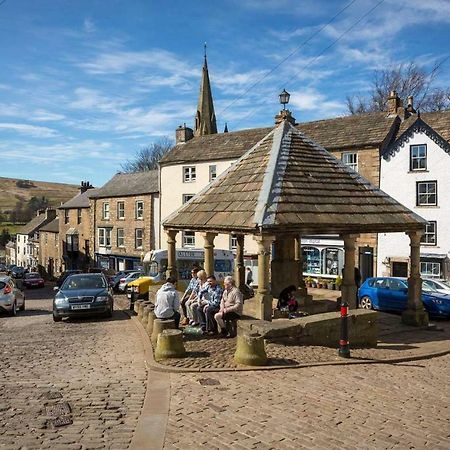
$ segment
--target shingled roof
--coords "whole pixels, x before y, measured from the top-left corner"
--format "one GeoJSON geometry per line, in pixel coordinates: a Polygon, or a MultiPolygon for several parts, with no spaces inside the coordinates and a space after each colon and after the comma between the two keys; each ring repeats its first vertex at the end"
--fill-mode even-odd
{"type": "Polygon", "coordinates": [[[59,231],[59,218],[57,217],[50,222],[40,228],[40,231],[45,232],[58,233],[59,231]]]}
{"type": "Polygon", "coordinates": [[[163,224],[165,228],[205,231],[261,233],[259,232],[332,233],[390,232],[423,229],[426,221],[371,184],[285,120],[249,150],[225,172],[187,203],[166,219],[163,224]]]}
{"type": "Polygon", "coordinates": [[[47,214],[45,212],[36,216],[26,224],[22,227],[19,229],[17,233],[20,234],[31,235],[37,231],[43,226],[52,221],[54,217],[49,218],[47,214]]]}
{"type": "Polygon", "coordinates": [[[89,198],[93,196],[97,193],[98,189],[89,189],[82,193],[78,194],[68,201],[60,206],[58,209],[68,209],[89,208],[90,206],[89,202],[89,198]]]}
{"type": "MultiPolygon", "coordinates": [[[[342,117],[311,122],[301,123],[295,126],[301,131],[320,145],[329,150],[346,149],[358,147],[382,146],[397,127],[399,122],[399,117],[387,117],[385,112],[374,113],[342,117]]],[[[196,137],[184,143],[178,144],[167,154],[162,158],[160,165],[166,165],[176,163],[182,163],[203,160],[201,161],[232,159],[236,159],[242,156],[247,150],[258,142],[274,128],[258,128],[218,134],[196,137]]]]}
{"type": "Polygon", "coordinates": [[[156,170],[141,172],[133,173],[118,173],[102,187],[97,189],[95,193],[89,196],[91,198],[102,198],[130,196],[155,193],[159,192],[158,173],[157,169],[156,170]]]}

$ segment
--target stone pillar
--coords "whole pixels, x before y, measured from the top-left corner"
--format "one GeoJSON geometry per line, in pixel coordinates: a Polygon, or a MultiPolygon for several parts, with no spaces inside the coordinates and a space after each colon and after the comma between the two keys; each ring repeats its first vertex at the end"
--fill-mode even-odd
{"type": "Polygon", "coordinates": [[[243,293],[245,282],[245,278],[244,253],[244,235],[237,235],[236,238],[237,242],[235,263],[234,274],[236,285],[243,293]]]}
{"type": "Polygon", "coordinates": [[[422,280],[420,274],[420,243],[422,235],[422,231],[415,231],[413,232],[408,232],[410,240],[410,275],[408,279],[408,300],[407,309],[402,314],[402,322],[408,325],[419,326],[424,326],[428,324],[428,314],[424,308],[422,300],[422,280]]]}
{"type": "Polygon", "coordinates": [[[202,234],[204,241],[204,253],[205,259],[204,268],[208,276],[214,275],[214,239],[217,235],[217,233],[206,232],[202,234]]]}
{"type": "Polygon", "coordinates": [[[301,244],[301,237],[299,234],[295,239],[295,259],[298,269],[298,287],[297,296],[299,300],[303,300],[305,305],[312,304],[312,296],[308,294],[307,289],[303,275],[303,258],[301,244]]]}
{"type": "Polygon", "coordinates": [[[255,297],[258,304],[258,309],[256,312],[257,318],[264,320],[271,321],[272,317],[272,303],[273,297],[270,292],[269,279],[271,245],[274,239],[272,236],[263,235],[261,236],[255,236],[258,246],[258,289],[255,297]]]}
{"type": "Polygon", "coordinates": [[[179,231],[173,230],[168,230],[166,231],[168,238],[167,237],[168,251],[168,261],[166,273],[166,277],[173,277],[177,278],[178,276],[176,262],[176,236],[179,231]]]}
{"type": "Polygon", "coordinates": [[[341,287],[341,292],[342,300],[347,302],[350,308],[356,308],[357,287],[355,283],[355,244],[357,235],[352,235],[343,235],[342,237],[344,241],[344,255],[345,259],[344,264],[344,272],[343,281],[341,287]]]}
{"type": "Polygon", "coordinates": [[[274,244],[274,253],[271,264],[271,292],[274,297],[277,298],[283,289],[291,285],[298,287],[299,283],[299,276],[298,263],[295,259],[295,249],[294,236],[284,235],[277,235],[274,244]]]}

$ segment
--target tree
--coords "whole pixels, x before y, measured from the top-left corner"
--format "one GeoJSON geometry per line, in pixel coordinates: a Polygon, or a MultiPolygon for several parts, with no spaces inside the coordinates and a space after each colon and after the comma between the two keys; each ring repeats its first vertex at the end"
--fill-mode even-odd
{"type": "Polygon", "coordinates": [[[27,204],[27,208],[30,212],[32,216],[39,210],[43,210],[49,207],[50,203],[48,199],[44,196],[40,197],[33,196],[28,200],[27,204]]]}
{"type": "Polygon", "coordinates": [[[392,66],[382,70],[375,71],[371,83],[371,89],[368,96],[357,95],[355,96],[347,96],[346,102],[349,113],[353,115],[369,112],[387,111],[387,100],[391,91],[396,91],[406,107],[407,103],[407,96],[414,96],[414,106],[416,110],[425,111],[439,111],[450,108],[450,88],[435,87],[434,84],[437,76],[443,65],[445,60],[438,62],[429,70],[413,62],[392,66]]]}
{"type": "Polygon", "coordinates": [[[8,230],[9,229],[4,228],[1,233],[0,236],[0,248],[5,248],[6,244],[11,240],[11,236],[8,230]]]}
{"type": "Polygon", "coordinates": [[[122,170],[127,173],[148,171],[156,169],[159,161],[173,146],[173,141],[166,137],[165,137],[154,143],[142,148],[138,151],[136,153],[133,159],[127,161],[121,165],[122,170]]]}

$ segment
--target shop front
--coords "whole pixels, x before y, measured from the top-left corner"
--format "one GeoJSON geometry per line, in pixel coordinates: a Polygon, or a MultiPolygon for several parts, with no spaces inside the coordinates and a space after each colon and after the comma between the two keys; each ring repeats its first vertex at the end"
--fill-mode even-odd
{"type": "Polygon", "coordinates": [[[306,276],[328,278],[335,278],[342,274],[342,270],[344,265],[344,245],[343,241],[334,237],[321,237],[316,238],[314,237],[302,238],[301,242],[302,246],[303,262],[303,275],[306,276]]]}

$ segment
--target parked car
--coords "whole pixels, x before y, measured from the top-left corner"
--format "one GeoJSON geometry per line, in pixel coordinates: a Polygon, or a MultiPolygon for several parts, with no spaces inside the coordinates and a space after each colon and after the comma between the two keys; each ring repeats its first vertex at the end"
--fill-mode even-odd
{"type": "Polygon", "coordinates": [[[135,280],[143,275],[142,272],[138,271],[134,271],[123,277],[119,280],[119,283],[118,288],[119,292],[126,292],[127,287],[128,283],[129,283],[135,280]]]}
{"type": "Polygon", "coordinates": [[[23,293],[17,286],[14,281],[12,277],[8,276],[0,276],[0,310],[8,313],[13,316],[15,316],[18,310],[25,310],[25,297],[23,293]]]}
{"type": "MultiPolygon", "coordinates": [[[[385,277],[367,278],[358,291],[359,306],[362,308],[389,311],[402,311],[406,309],[408,298],[408,287],[406,278],[385,277]]],[[[441,293],[424,281],[422,288],[422,300],[425,308],[431,317],[446,317],[450,318],[450,295],[441,293]]]]}
{"type": "Polygon", "coordinates": [[[11,275],[13,278],[20,279],[24,278],[25,274],[27,273],[27,269],[23,268],[25,267],[16,266],[11,269],[11,275]]]}
{"type": "Polygon", "coordinates": [[[32,272],[25,274],[23,281],[23,285],[27,288],[32,288],[34,287],[39,288],[43,288],[44,286],[44,280],[38,272],[32,272]]]}
{"type": "Polygon", "coordinates": [[[446,294],[450,294],[450,282],[446,281],[427,278],[423,278],[423,285],[427,285],[431,287],[433,290],[433,288],[438,292],[446,294]]]}
{"type": "Polygon", "coordinates": [[[106,278],[102,273],[84,274],[73,274],[67,277],[60,288],[55,287],[56,293],[53,303],[53,320],[57,322],[61,321],[63,317],[68,317],[92,314],[102,314],[110,318],[113,313],[113,298],[106,278]]]}
{"type": "Polygon", "coordinates": [[[80,274],[83,272],[80,270],[66,270],[60,275],[56,283],[58,287],[62,286],[62,285],[68,276],[75,274],[80,274]]]}
{"type": "Polygon", "coordinates": [[[124,270],[118,272],[112,277],[111,284],[112,287],[114,292],[118,292],[119,290],[119,284],[121,279],[126,277],[130,274],[137,271],[133,270],[124,270]]]}
{"type": "Polygon", "coordinates": [[[0,272],[6,272],[7,268],[5,264],[1,263],[0,264],[0,272]]]}

